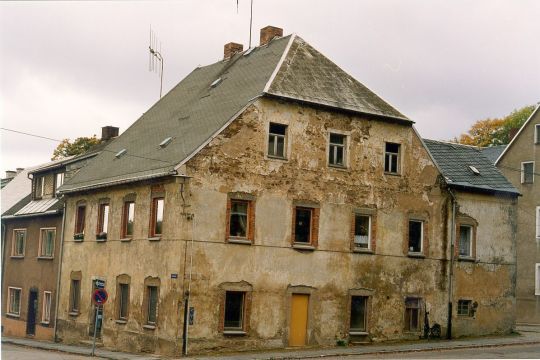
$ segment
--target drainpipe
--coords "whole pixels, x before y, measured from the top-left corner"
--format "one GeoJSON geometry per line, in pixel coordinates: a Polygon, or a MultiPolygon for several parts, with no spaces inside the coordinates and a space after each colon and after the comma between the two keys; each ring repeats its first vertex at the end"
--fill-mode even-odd
{"type": "Polygon", "coordinates": [[[1,277],[1,288],[3,292],[4,286],[3,288],[4,271],[6,259],[5,258],[5,245],[7,240],[6,237],[6,226],[4,222],[2,220],[1,225],[1,249],[2,255],[1,253],[2,258],[1,277]]]}
{"type": "Polygon", "coordinates": [[[455,228],[456,228],[455,223],[456,206],[457,200],[455,196],[449,188],[448,191],[452,199],[451,231],[450,256],[449,272],[448,285],[448,303],[447,326],[447,339],[452,339],[452,320],[453,306],[452,302],[453,296],[453,282],[454,264],[455,242],[456,233],[455,228]]]}
{"type": "Polygon", "coordinates": [[[60,246],[58,264],[57,284],[56,289],[55,311],[54,328],[54,341],[58,343],[57,330],[57,325],[58,315],[60,292],[60,282],[62,263],[63,254],[64,234],[65,227],[66,209],[66,203],[64,200],[63,208],[62,225],[60,241],[60,246]]]}

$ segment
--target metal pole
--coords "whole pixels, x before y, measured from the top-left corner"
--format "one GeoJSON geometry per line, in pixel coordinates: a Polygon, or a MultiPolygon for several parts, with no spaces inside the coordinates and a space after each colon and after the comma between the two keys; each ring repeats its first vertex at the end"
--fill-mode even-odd
{"type": "Polygon", "coordinates": [[[59,253],[58,268],[56,286],[56,294],[55,307],[54,330],[54,341],[58,343],[58,314],[60,295],[60,291],[62,263],[63,254],[64,238],[65,227],[66,213],[66,203],[64,200],[63,210],[62,223],[62,227],[60,239],[60,246],[59,253]]]}
{"type": "Polygon", "coordinates": [[[96,309],[95,322],[94,329],[93,340],[91,356],[95,356],[95,349],[97,330],[97,325],[98,321],[99,311],[100,306],[98,305],[96,305],[96,309]]]}
{"type": "Polygon", "coordinates": [[[456,203],[458,201],[450,189],[448,191],[452,198],[452,206],[451,229],[450,257],[448,287],[448,303],[447,326],[447,339],[451,340],[452,336],[452,321],[453,305],[452,301],[453,295],[453,276],[455,243],[456,231],[455,227],[456,227],[455,223],[456,203]]]}
{"type": "Polygon", "coordinates": [[[251,48],[252,36],[252,25],[253,7],[253,0],[251,0],[250,20],[249,40],[249,47],[247,48],[251,48]]]}

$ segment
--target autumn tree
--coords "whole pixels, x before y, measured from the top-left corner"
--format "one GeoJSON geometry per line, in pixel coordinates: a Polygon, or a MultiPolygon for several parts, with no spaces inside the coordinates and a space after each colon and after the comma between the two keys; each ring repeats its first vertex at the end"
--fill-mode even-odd
{"type": "Polygon", "coordinates": [[[473,124],[467,133],[460,136],[459,139],[454,139],[454,141],[463,144],[484,147],[508,144],[511,140],[513,129],[519,129],[531,115],[535,108],[534,104],[514,110],[508,115],[502,118],[489,119],[480,120],[473,124]]]}
{"type": "Polygon", "coordinates": [[[96,134],[91,137],[81,137],[77,138],[72,142],[68,139],[64,139],[56,148],[53,153],[52,160],[57,160],[71,156],[83,154],[95,145],[99,144],[102,141],[96,137],[96,134]]]}

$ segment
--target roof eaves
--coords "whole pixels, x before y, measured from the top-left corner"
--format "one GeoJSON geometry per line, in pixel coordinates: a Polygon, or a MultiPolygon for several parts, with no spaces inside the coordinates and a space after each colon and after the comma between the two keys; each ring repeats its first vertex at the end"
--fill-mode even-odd
{"type": "Polygon", "coordinates": [[[507,189],[495,188],[488,186],[472,185],[468,183],[458,182],[447,182],[448,186],[455,189],[486,194],[504,194],[516,196],[523,196],[520,192],[514,189],[507,189]]]}
{"type": "Polygon", "coordinates": [[[514,142],[519,136],[523,130],[539,110],[540,108],[540,103],[535,109],[516,134],[509,143],[504,150],[496,160],[495,165],[499,164],[498,163],[503,157],[512,145],[514,142]]]}
{"type": "Polygon", "coordinates": [[[0,218],[5,219],[13,219],[18,218],[16,219],[24,218],[53,215],[58,214],[63,212],[63,210],[62,209],[58,209],[56,210],[52,210],[43,212],[27,214],[15,215],[5,215],[0,218]]]}

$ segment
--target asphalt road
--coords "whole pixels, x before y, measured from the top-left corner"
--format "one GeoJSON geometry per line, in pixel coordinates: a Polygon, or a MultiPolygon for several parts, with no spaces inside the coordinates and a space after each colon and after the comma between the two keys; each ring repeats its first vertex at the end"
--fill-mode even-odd
{"type": "Polygon", "coordinates": [[[85,356],[68,354],[59,352],[43,350],[31,348],[9,344],[2,344],[1,349],[1,359],[4,360],[73,360],[78,360],[99,359],[85,356]]]}

